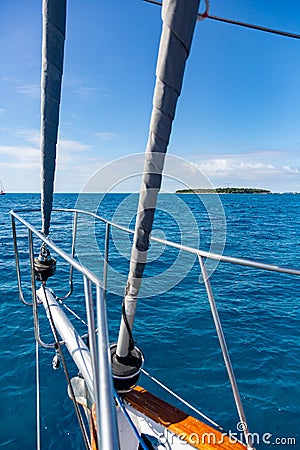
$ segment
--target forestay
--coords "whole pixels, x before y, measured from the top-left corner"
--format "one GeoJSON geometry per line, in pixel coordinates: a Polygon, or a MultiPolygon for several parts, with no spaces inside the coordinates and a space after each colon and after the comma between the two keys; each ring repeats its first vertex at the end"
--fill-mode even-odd
{"type": "MultiPolygon", "coordinates": [[[[156,83],[154,92],[153,105],[148,142],[146,148],[144,168],[138,207],[128,280],[124,299],[125,309],[128,324],[132,329],[135,313],[137,300],[147,256],[147,252],[149,245],[149,238],[152,228],[157,200],[157,196],[161,186],[163,166],[171,132],[177,101],[181,91],[186,61],[189,54],[197,16],[200,0],[164,0],[162,8],[162,16],[163,24],[156,70],[156,83]]],[[[128,331],[123,317],[121,324],[117,350],[118,357],[126,357],[130,350],[128,331]]]]}
{"type": "Polygon", "coordinates": [[[66,0],[43,0],[43,31],[42,54],[41,95],[41,191],[42,227],[42,232],[47,236],[49,232],[53,195],[56,158],[56,151],[58,132],[61,91],[63,68],[66,19],[66,0]]]}

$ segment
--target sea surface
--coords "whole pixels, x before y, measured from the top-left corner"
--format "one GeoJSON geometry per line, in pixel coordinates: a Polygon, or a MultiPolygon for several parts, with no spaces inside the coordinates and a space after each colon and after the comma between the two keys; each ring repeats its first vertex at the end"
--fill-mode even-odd
{"type": "MultiPolygon", "coordinates": [[[[256,433],[254,441],[257,449],[279,448],[300,448],[300,336],[300,281],[299,277],[232,265],[206,261],[207,268],[251,433],[256,433]]],[[[240,434],[240,425],[211,314],[197,258],[152,242],[134,326],[134,339],[145,355],[145,369],[222,426],[228,432],[240,434]]],[[[244,194],[220,195],[177,195],[161,194],[152,235],[217,253],[300,269],[300,195],[287,194],[257,195],[244,194]]],[[[10,209],[39,208],[40,198],[38,194],[8,194],[0,197],[0,234],[1,256],[0,284],[1,348],[0,391],[0,448],[30,450],[36,448],[36,354],[31,307],[23,305],[19,299],[15,266],[10,214],[10,209]]],[[[53,350],[40,348],[41,444],[44,449],[84,449],[71,400],[67,397],[67,385],[63,369],[54,371],[52,367],[53,350]]],[[[112,342],[117,339],[122,300],[129,264],[131,237],[114,229],[110,237],[110,247],[107,302],[110,336],[112,342]]],[[[121,194],[97,195],[55,194],[54,207],[90,209],[125,226],[134,228],[137,195],[121,194]]],[[[80,221],[76,250],[78,260],[102,277],[104,226],[84,216],[80,221]]],[[[23,225],[17,224],[22,282],[25,300],[31,301],[31,288],[27,233],[23,225]]],[[[72,238],[70,229],[72,216],[53,212],[50,237],[70,253],[72,238]]],[[[57,274],[46,283],[61,297],[69,291],[68,267],[53,253],[57,261],[57,274]]],[[[84,302],[81,276],[74,275],[74,291],[67,304],[84,318],[84,302]]],[[[162,391],[155,383],[143,375],[139,383],[185,410],[191,412],[162,391]]],[[[45,342],[54,342],[41,307],[39,311],[41,336],[45,342]]],[[[24,217],[31,220],[40,230],[41,222],[40,213],[25,213],[24,217]]],[[[76,320],[80,333],[85,331],[84,325],[76,320]]],[[[70,364],[70,376],[77,375],[76,369],[70,364]]],[[[40,242],[34,241],[35,253],[39,250],[40,242]]]]}

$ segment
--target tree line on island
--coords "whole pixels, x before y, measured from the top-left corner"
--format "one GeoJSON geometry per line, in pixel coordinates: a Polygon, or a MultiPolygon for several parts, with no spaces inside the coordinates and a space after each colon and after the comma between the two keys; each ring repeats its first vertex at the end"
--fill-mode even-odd
{"type": "Polygon", "coordinates": [[[224,188],[208,188],[186,189],[182,189],[176,190],[176,193],[179,194],[207,193],[212,194],[270,194],[271,192],[270,190],[255,188],[241,188],[228,187],[224,188]]]}

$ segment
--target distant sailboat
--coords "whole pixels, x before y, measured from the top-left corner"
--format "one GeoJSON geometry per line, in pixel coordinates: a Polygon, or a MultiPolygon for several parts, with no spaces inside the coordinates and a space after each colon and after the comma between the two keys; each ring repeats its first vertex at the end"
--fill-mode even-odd
{"type": "Polygon", "coordinates": [[[1,180],[0,181],[0,195],[5,195],[5,192],[3,184],[1,180]]]}

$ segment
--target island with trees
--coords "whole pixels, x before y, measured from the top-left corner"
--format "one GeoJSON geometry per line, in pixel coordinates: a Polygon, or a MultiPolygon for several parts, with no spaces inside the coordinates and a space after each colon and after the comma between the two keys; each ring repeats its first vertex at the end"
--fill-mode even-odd
{"type": "Polygon", "coordinates": [[[186,189],[182,189],[176,190],[176,194],[270,194],[271,192],[270,190],[255,188],[243,188],[227,187],[225,188],[208,188],[186,189]]]}

